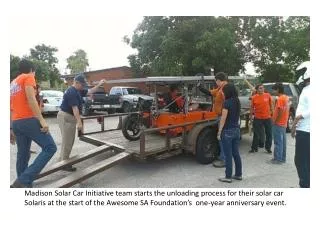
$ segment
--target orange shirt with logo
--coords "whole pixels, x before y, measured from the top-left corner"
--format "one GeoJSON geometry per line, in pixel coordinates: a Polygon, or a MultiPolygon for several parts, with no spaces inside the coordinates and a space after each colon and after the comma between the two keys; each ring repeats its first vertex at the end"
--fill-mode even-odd
{"type": "Polygon", "coordinates": [[[225,99],[224,95],[222,90],[225,84],[226,86],[227,82],[223,82],[221,86],[215,89],[211,90],[210,91],[212,96],[215,97],[214,102],[213,109],[211,110],[219,115],[223,114],[222,113],[223,104],[225,99]]]}
{"type": "Polygon", "coordinates": [[[276,101],[274,110],[273,119],[274,124],[283,127],[287,127],[287,123],[289,116],[289,108],[290,110],[289,102],[289,98],[287,95],[281,94],[276,101]],[[279,110],[283,111],[282,112],[282,115],[280,119],[276,122],[275,122],[277,117],[279,114],[279,110]]]}
{"type": "Polygon", "coordinates": [[[267,119],[271,118],[271,111],[270,107],[272,103],[272,98],[270,94],[268,93],[265,93],[261,94],[254,94],[256,95],[252,96],[251,105],[253,110],[254,116],[257,119],[267,119]]]}
{"type": "Polygon", "coordinates": [[[10,109],[12,114],[11,116],[12,120],[24,119],[33,117],[35,116],[30,107],[28,103],[27,96],[26,97],[25,87],[28,86],[32,86],[34,89],[36,86],[36,82],[33,74],[20,74],[16,79],[11,82],[10,87],[10,109]]]}

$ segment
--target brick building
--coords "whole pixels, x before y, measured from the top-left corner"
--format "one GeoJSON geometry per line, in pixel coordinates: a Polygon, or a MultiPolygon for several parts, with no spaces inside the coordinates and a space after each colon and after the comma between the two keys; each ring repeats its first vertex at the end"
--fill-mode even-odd
{"type": "MultiPolygon", "coordinates": [[[[120,66],[122,67],[119,67],[104,69],[93,71],[84,72],[83,74],[84,74],[88,82],[88,86],[93,86],[97,84],[101,79],[111,80],[122,79],[128,79],[133,78],[133,73],[130,67],[124,66],[120,66]]],[[[112,86],[132,86],[140,88],[144,93],[149,93],[149,88],[143,83],[130,83],[126,84],[105,84],[104,88],[106,92],[109,92],[112,86]]],[[[75,74],[71,74],[67,75],[61,75],[62,80],[63,79],[73,79],[75,76],[75,74]]]]}

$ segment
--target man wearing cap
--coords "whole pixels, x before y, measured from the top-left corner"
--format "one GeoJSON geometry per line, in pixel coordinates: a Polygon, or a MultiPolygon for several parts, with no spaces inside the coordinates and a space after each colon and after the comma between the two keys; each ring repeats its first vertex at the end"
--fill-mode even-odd
{"type": "MultiPolygon", "coordinates": [[[[57,115],[57,118],[62,138],[61,150],[59,159],[60,161],[69,159],[70,154],[74,143],[76,131],[76,126],[80,132],[83,130],[80,114],[83,100],[82,99],[85,95],[93,93],[97,91],[99,87],[105,83],[104,79],[100,80],[98,85],[88,90],[86,89],[87,85],[84,74],[78,74],[74,79],[72,86],[69,86],[65,92],[63,98],[60,108],[60,110],[57,115]]],[[[70,172],[77,170],[72,166],[68,166],[63,169],[70,172]]]]}

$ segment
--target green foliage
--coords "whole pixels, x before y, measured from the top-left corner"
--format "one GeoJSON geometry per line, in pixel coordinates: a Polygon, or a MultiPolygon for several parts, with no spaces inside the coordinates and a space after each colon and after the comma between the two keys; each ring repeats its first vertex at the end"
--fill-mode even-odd
{"type": "Polygon", "coordinates": [[[263,79],[278,79],[288,81],[292,80],[295,67],[301,62],[309,59],[310,43],[310,17],[290,17],[286,19],[278,16],[262,17],[213,17],[173,16],[169,17],[157,16],[155,17],[145,17],[135,30],[131,40],[126,35],[123,40],[139,52],[128,57],[130,64],[137,76],[164,75],[194,75],[199,72],[209,74],[212,67],[216,72],[223,71],[231,75],[235,75],[244,70],[244,63],[252,62],[263,79]]]}
{"type": "Polygon", "coordinates": [[[86,70],[86,69],[89,65],[86,52],[84,50],[80,49],[76,51],[75,50],[74,54],[67,58],[67,68],[70,69],[71,73],[73,74],[83,72],[87,71],[86,70]]]}
{"type": "Polygon", "coordinates": [[[210,69],[214,68],[216,72],[221,71],[225,71],[231,74],[236,74],[239,70],[243,68],[244,58],[240,47],[236,43],[237,36],[235,27],[227,18],[205,17],[186,17],[182,16],[168,17],[158,17],[145,17],[143,21],[136,29],[130,43],[132,48],[138,49],[138,54],[132,55],[128,57],[131,66],[138,75],[194,75],[199,72],[210,73],[210,69]]]}
{"type": "Polygon", "coordinates": [[[266,66],[265,70],[262,73],[263,78],[262,82],[294,82],[294,74],[290,67],[288,65],[282,64],[271,64],[267,66],[266,66]]]}
{"type": "Polygon", "coordinates": [[[42,45],[37,45],[33,50],[31,47],[30,52],[30,58],[34,60],[36,60],[47,63],[48,65],[49,66],[53,68],[56,63],[58,63],[58,59],[53,55],[59,50],[57,48],[41,44],[42,45]]]}
{"type": "Polygon", "coordinates": [[[55,65],[58,63],[58,59],[54,56],[55,54],[58,50],[57,48],[41,44],[42,45],[37,45],[34,49],[30,48],[30,56],[27,57],[35,64],[36,72],[36,78],[38,82],[49,82],[49,87],[55,87],[60,81],[60,74],[58,70],[55,65]]]}
{"type": "Polygon", "coordinates": [[[250,57],[257,69],[265,79],[269,79],[272,75],[275,78],[285,78],[289,82],[293,77],[293,72],[297,65],[304,61],[309,60],[310,44],[310,17],[290,17],[286,19],[278,16],[273,16],[271,17],[249,17],[243,18],[244,24],[243,35],[248,41],[247,47],[250,53],[250,57]],[[276,71],[275,73],[271,73],[271,71],[276,71]]]}
{"type": "MultiPolygon", "coordinates": [[[[55,86],[60,83],[60,74],[58,70],[55,66],[56,63],[58,63],[58,59],[54,56],[58,49],[53,47],[42,44],[30,49],[30,55],[24,56],[22,58],[28,59],[34,63],[36,72],[36,79],[38,83],[45,82],[49,82],[49,88],[55,86]]],[[[19,63],[21,59],[17,56],[10,55],[10,80],[14,79],[19,73],[18,68],[19,63]]]]}
{"type": "Polygon", "coordinates": [[[17,77],[19,73],[18,66],[19,66],[20,58],[16,56],[14,56],[10,54],[10,81],[11,81],[17,77]]]}

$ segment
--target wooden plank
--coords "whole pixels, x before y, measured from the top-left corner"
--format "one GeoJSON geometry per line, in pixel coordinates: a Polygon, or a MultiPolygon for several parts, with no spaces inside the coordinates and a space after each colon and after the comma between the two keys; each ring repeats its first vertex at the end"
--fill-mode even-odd
{"type": "Polygon", "coordinates": [[[64,167],[72,165],[83,161],[87,159],[95,156],[100,154],[104,152],[112,149],[112,146],[108,146],[104,145],[97,148],[90,150],[89,151],[75,156],[67,160],[60,161],[52,165],[47,169],[46,169],[37,176],[36,179],[38,179],[48,175],[52,173],[60,170],[64,167]]]}
{"type": "Polygon", "coordinates": [[[95,175],[108,169],[126,159],[130,157],[131,153],[122,152],[95,164],[87,168],[73,173],[64,178],[61,179],[45,187],[50,188],[65,188],[70,187],[87,179],[95,175]]]}
{"type": "Polygon", "coordinates": [[[81,136],[79,139],[88,143],[90,143],[94,145],[100,146],[103,145],[107,145],[112,147],[120,151],[123,151],[128,150],[126,149],[122,146],[117,144],[115,144],[111,142],[103,141],[94,137],[90,136],[81,136]]]}

